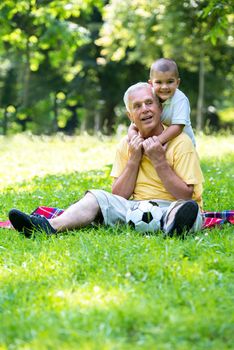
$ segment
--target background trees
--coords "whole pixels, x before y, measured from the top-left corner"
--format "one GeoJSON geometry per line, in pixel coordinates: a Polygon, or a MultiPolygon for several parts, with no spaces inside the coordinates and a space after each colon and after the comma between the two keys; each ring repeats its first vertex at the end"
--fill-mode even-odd
{"type": "Polygon", "coordinates": [[[149,66],[155,58],[160,56],[173,57],[178,63],[182,79],[182,88],[190,98],[193,109],[196,114],[196,125],[199,130],[203,127],[203,120],[204,110],[211,104],[219,108],[230,103],[230,87],[233,83],[230,79],[233,75],[233,29],[231,25],[233,18],[231,11],[231,1],[193,1],[187,0],[176,2],[172,0],[127,0],[123,2],[112,0],[105,9],[104,16],[104,24],[101,30],[101,37],[98,42],[103,46],[102,53],[112,60],[116,61],[126,58],[128,63],[138,61],[149,66]]]}
{"type": "MultiPolygon", "coordinates": [[[[149,66],[154,59],[162,56],[173,57],[178,63],[182,80],[181,88],[190,98],[192,109],[192,116],[198,129],[203,128],[208,105],[220,110],[233,106],[231,100],[234,70],[233,65],[233,19],[231,1],[195,1],[185,0],[178,2],[171,0],[126,0],[122,1],[86,0],[81,2],[74,0],[3,0],[0,5],[0,33],[1,37],[0,50],[0,120],[3,134],[24,130],[30,130],[36,133],[51,133],[61,130],[71,134],[78,130],[102,131],[108,133],[113,132],[116,124],[124,121],[124,110],[122,102],[123,92],[128,85],[140,80],[147,80],[149,66]]],[[[214,118],[214,109],[210,108],[209,112],[214,118]]]]}

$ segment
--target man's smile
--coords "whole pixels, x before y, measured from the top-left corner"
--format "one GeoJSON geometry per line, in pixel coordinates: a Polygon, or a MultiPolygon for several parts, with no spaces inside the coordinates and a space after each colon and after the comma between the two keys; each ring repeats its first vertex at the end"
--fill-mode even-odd
{"type": "Polygon", "coordinates": [[[145,116],[141,118],[141,121],[145,121],[150,120],[154,117],[151,115],[147,115],[149,116],[145,116]]]}

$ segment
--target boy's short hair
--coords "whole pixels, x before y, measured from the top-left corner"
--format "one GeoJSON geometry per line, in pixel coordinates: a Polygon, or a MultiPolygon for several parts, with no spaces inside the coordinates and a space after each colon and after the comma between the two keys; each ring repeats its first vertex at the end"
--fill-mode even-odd
{"type": "Polygon", "coordinates": [[[151,88],[153,95],[155,99],[159,106],[160,104],[158,97],[155,94],[154,90],[149,83],[143,82],[139,82],[135,84],[130,86],[126,91],[123,98],[124,103],[127,111],[130,112],[129,99],[129,95],[133,92],[139,89],[144,88],[151,88]]]}
{"type": "Polygon", "coordinates": [[[153,77],[155,71],[159,71],[164,72],[169,71],[173,71],[177,79],[178,77],[179,79],[179,73],[177,65],[175,61],[171,59],[164,58],[160,58],[152,63],[150,71],[150,78],[153,77]]]}

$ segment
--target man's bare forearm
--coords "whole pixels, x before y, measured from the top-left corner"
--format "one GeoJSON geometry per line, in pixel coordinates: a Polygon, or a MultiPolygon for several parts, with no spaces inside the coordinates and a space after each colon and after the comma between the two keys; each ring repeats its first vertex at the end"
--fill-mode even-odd
{"type": "Polygon", "coordinates": [[[191,199],[193,192],[193,185],[188,185],[176,174],[167,161],[165,153],[165,148],[161,144],[157,137],[153,136],[153,137],[146,139],[143,144],[144,149],[151,161],[166,190],[174,197],[177,199],[191,199]]]}
{"type": "Polygon", "coordinates": [[[114,182],[112,186],[112,193],[123,197],[127,199],[129,199],[131,196],[134,190],[137,177],[138,174],[139,164],[138,164],[131,160],[129,160],[123,172],[114,182]]]}
{"type": "Polygon", "coordinates": [[[141,160],[142,158],[142,144],[143,140],[139,135],[135,135],[129,142],[129,151],[130,155],[126,165],[121,175],[117,178],[113,184],[112,189],[112,193],[123,197],[127,199],[129,199],[131,196],[134,190],[141,160]]]}
{"type": "Polygon", "coordinates": [[[187,200],[192,198],[193,190],[193,185],[188,185],[179,177],[177,175],[170,166],[167,162],[166,159],[165,161],[158,163],[154,165],[157,172],[163,184],[166,189],[171,195],[177,199],[182,199],[187,200]]]}

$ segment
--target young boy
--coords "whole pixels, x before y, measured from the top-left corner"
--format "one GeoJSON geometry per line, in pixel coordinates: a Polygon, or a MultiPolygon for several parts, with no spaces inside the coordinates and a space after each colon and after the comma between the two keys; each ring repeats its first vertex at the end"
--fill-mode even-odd
{"type": "MultiPolygon", "coordinates": [[[[173,60],[162,58],[160,58],[151,65],[150,74],[150,80],[148,81],[152,86],[162,105],[162,112],[161,119],[162,123],[169,127],[158,137],[161,144],[164,144],[177,136],[183,131],[190,137],[195,147],[196,144],[193,130],[191,126],[190,115],[190,105],[188,99],[183,92],[178,89],[180,81],[177,65],[173,60]]],[[[138,134],[138,130],[134,124],[131,124],[128,130],[128,138],[131,139],[134,135],[138,134]]]]}

